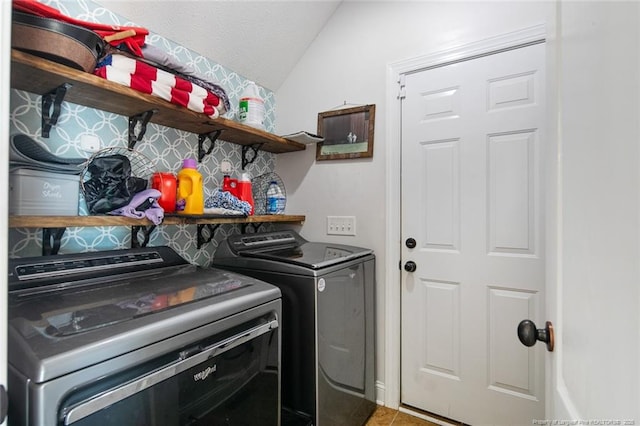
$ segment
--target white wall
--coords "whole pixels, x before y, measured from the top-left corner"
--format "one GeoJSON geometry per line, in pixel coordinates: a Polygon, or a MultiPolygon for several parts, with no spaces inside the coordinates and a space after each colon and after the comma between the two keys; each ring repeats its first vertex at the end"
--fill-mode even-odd
{"type": "Polygon", "coordinates": [[[547,312],[556,329],[557,351],[548,359],[552,362],[553,386],[547,397],[557,418],[616,419],[621,424],[638,422],[640,418],[640,262],[640,122],[640,2],[576,2],[567,0],[561,3],[558,24],[558,115],[557,148],[553,154],[557,159],[556,193],[557,203],[556,235],[557,251],[548,259],[556,265],[552,279],[556,309],[547,312]]]}
{"type": "Polygon", "coordinates": [[[398,286],[400,280],[385,283],[388,268],[397,269],[397,258],[387,260],[385,235],[387,225],[385,187],[388,177],[386,168],[388,143],[399,148],[399,135],[386,136],[387,66],[394,62],[435,52],[549,21],[553,16],[554,2],[459,2],[455,1],[389,2],[343,2],[277,93],[277,135],[302,130],[317,132],[317,112],[326,111],[343,104],[376,104],[374,155],[372,159],[327,161],[315,162],[315,146],[308,146],[307,151],[278,155],[276,171],[284,181],[288,194],[287,212],[307,214],[307,219],[300,232],[309,240],[337,242],[373,248],[377,255],[377,379],[379,383],[379,400],[385,400],[385,386],[396,396],[398,383],[384,383],[385,331],[385,286],[398,286]],[[357,219],[357,235],[353,237],[326,236],[326,219],[327,215],[354,215],[357,219]]]}

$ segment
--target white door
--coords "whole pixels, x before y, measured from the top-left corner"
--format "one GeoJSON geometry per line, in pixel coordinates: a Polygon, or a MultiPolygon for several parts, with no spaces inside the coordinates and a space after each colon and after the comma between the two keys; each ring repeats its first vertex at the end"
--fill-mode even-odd
{"type": "Polygon", "coordinates": [[[579,424],[640,425],[640,67],[640,2],[568,2],[560,3],[557,39],[551,46],[558,54],[557,111],[552,112],[558,117],[557,144],[549,155],[559,165],[550,175],[557,208],[554,223],[549,222],[550,236],[558,243],[554,254],[549,251],[549,291],[549,318],[557,329],[556,350],[549,357],[548,419],[580,420],[579,424]]]}
{"type": "Polygon", "coordinates": [[[469,424],[531,425],[532,419],[544,419],[544,347],[529,349],[519,343],[516,332],[519,321],[528,318],[538,323],[544,320],[544,291],[545,273],[541,151],[544,143],[545,71],[545,45],[541,43],[406,75],[405,82],[406,96],[402,104],[402,263],[415,262],[416,272],[402,272],[401,403],[469,424]],[[406,243],[409,238],[416,240],[415,249],[406,243]]]}

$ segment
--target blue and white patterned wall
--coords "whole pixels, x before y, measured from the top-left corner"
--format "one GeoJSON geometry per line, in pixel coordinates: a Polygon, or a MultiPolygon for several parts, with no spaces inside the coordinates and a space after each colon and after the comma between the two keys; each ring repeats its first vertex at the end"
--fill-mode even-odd
{"type": "MultiPolygon", "coordinates": [[[[94,135],[100,138],[102,148],[115,147],[126,147],[128,142],[128,117],[64,102],[58,123],[51,130],[49,139],[41,137],[41,113],[40,96],[23,91],[11,90],[10,134],[22,133],[46,144],[54,154],[64,157],[88,157],[92,154],[81,150],[80,140],[85,135],[94,135]]],[[[166,127],[150,124],[142,141],[136,144],[135,149],[151,161],[154,171],[178,172],[184,158],[197,158],[198,135],[166,127]]],[[[206,58],[157,34],[149,34],[146,43],[161,48],[179,60],[195,69],[209,80],[222,86],[229,96],[232,109],[224,118],[235,118],[239,97],[247,82],[245,78],[206,58]]],[[[209,264],[218,242],[230,235],[239,232],[238,225],[223,225],[217,230],[213,241],[197,249],[196,225],[160,225],[154,230],[149,241],[149,246],[168,245],[175,249],[190,262],[205,266],[209,264]]],[[[61,240],[60,253],[70,253],[127,248],[131,246],[131,231],[129,227],[104,226],[100,227],[69,227],[61,240]]],[[[218,140],[211,154],[205,157],[197,167],[204,178],[205,198],[222,185],[221,163],[226,160],[233,165],[236,178],[241,172],[241,146],[218,140]]],[[[42,1],[69,16],[87,21],[111,24],[137,26],[135,22],[129,22],[97,4],[86,1],[54,1],[42,1]]],[[[34,228],[16,228],[9,231],[9,253],[11,257],[38,256],[42,254],[42,230],[34,228]]],[[[245,168],[253,177],[273,171],[275,164],[274,154],[260,151],[255,161],[245,168]]],[[[268,131],[274,131],[275,100],[272,92],[260,87],[260,93],[265,102],[265,125],[268,131]]],[[[80,196],[79,214],[86,214],[86,206],[80,196]]]]}

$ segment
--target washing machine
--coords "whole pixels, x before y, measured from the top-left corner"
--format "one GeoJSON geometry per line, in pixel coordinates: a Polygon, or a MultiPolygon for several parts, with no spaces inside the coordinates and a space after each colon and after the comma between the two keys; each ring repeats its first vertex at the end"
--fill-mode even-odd
{"type": "Polygon", "coordinates": [[[151,425],[241,425],[280,426],[280,341],[281,301],[279,289],[273,285],[236,273],[191,265],[170,247],[161,246],[120,250],[10,259],[8,265],[8,344],[9,426],[54,425],[92,426],[151,425]]]}
{"type": "Polygon", "coordinates": [[[375,257],[372,250],[353,246],[307,241],[292,229],[276,232],[234,235],[222,242],[215,252],[213,263],[216,268],[222,268],[260,279],[279,287],[282,293],[283,310],[281,327],[282,337],[282,425],[349,426],[363,425],[375,409],[374,349],[375,323],[374,309],[375,289],[375,257]]]}

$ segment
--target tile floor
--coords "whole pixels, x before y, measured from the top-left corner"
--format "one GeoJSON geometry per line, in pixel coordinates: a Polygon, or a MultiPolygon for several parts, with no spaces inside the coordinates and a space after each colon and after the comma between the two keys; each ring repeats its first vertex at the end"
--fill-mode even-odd
{"type": "Polygon", "coordinates": [[[378,406],[376,410],[369,419],[365,426],[438,426],[431,422],[382,406],[378,406]]]}

